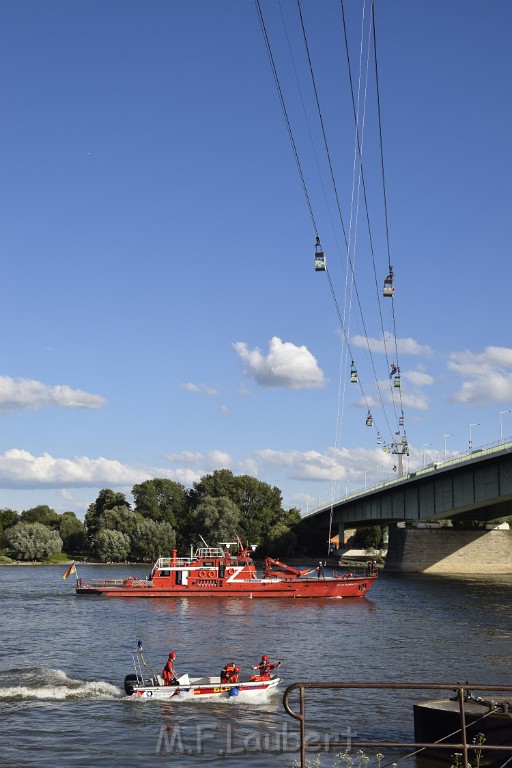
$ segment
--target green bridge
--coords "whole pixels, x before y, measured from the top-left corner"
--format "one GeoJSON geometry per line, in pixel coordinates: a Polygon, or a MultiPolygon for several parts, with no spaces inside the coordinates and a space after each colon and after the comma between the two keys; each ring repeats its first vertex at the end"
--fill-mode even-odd
{"type": "MultiPolygon", "coordinates": [[[[410,528],[424,529],[421,533],[411,534],[407,537],[426,550],[438,548],[440,561],[445,561],[449,554],[459,553],[459,572],[467,572],[469,558],[476,556],[468,532],[442,528],[443,535],[438,531],[426,531],[427,524],[434,524],[446,519],[466,521],[484,521],[490,529],[512,519],[512,442],[501,443],[441,462],[332,502],[319,508],[303,519],[317,542],[325,542],[337,534],[343,543],[345,529],[373,525],[388,525],[390,529],[390,544],[386,567],[390,569],[392,560],[397,566],[394,570],[432,570],[420,562],[417,567],[400,567],[413,557],[412,551],[407,554],[406,531],[410,528]],[[461,548],[468,548],[466,556],[461,556],[461,548]],[[402,551],[402,556],[397,558],[397,548],[402,551]]],[[[486,549],[492,573],[499,567],[499,573],[512,573],[512,530],[498,531],[506,536],[486,538],[486,545],[493,545],[499,540],[499,564],[493,563],[493,553],[486,549]]],[[[478,562],[485,557],[481,531],[471,533],[474,540],[480,540],[478,562]]],[[[436,559],[435,551],[429,551],[425,561],[431,565],[436,559]]]]}

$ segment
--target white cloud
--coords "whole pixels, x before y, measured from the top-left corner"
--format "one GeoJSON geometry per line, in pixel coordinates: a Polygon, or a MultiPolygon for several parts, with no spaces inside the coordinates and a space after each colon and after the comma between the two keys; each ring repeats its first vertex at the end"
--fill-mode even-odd
{"type": "Polygon", "coordinates": [[[26,451],[14,448],[6,451],[0,457],[0,487],[7,488],[59,488],[68,487],[133,485],[155,476],[150,470],[138,468],[101,457],[94,459],[86,457],[75,457],[71,459],[56,458],[47,453],[35,456],[26,451]]]}
{"type": "Polygon", "coordinates": [[[508,403],[512,402],[512,373],[506,374],[501,374],[497,372],[493,372],[469,381],[464,382],[460,390],[449,397],[450,402],[470,403],[474,404],[497,403],[508,403]]]}
{"type": "MultiPolygon", "coordinates": [[[[392,334],[386,332],[383,338],[367,338],[364,336],[357,335],[352,338],[352,344],[357,347],[370,348],[371,352],[378,353],[385,353],[387,347],[388,354],[393,357],[395,350],[395,340],[392,334]]],[[[399,354],[421,356],[431,356],[433,352],[432,348],[428,345],[422,345],[411,338],[397,338],[396,344],[399,354]]]]}
{"type": "Polygon", "coordinates": [[[6,413],[21,410],[36,410],[48,406],[59,406],[67,408],[75,408],[98,409],[104,406],[107,402],[103,397],[78,390],[73,389],[66,385],[56,385],[50,386],[34,380],[20,378],[16,380],[6,376],[0,376],[0,412],[6,413]]]}
{"type": "Polygon", "coordinates": [[[220,393],[217,388],[206,385],[200,384],[195,384],[190,382],[188,383],[184,383],[180,386],[184,389],[195,394],[203,394],[209,396],[216,396],[220,393]]]}
{"type": "Polygon", "coordinates": [[[402,388],[400,397],[402,408],[409,408],[419,410],[427,410],[430,404],[430,400],[427,395],[419,391],[408,391],[407,388],[402,388]]]}
{"type": "Polygon", "coordinates": [[[217,469],[228,468],[232,462],[231,454],[218,450],[212,450],[205,454],[190,452],[169,455],[164,458],[176,465],[173,469],[157,467],[134,466],[102,457],[92,459],[87,457],[57,458],[45,453],[37,457],[24,450],[11,449],[0,455],[0,488],[9,489],[60,489],[61,498],[70,498],[65,488],[96,487],[125,487],[130,488],[134,485],[156,477],[170,479],[188,486],[198,481],[205,475],[217,469]]]}
{"type": "Polygon", "coordinates": [[[213,449],[204,454],[197,452],[184,451],[177,454],[168,454],[163,457],[177,468],[170,471],[173,479],[187,486],[191,486],[205,475],[213,472],[218,469],[229,469],[232,463],[232,458],[230,454],[219,450],[213,449]]]}
{"type": "Polygon", "coordinates": [[[418,370],[411,371],[407,371],[400,376],[416,386],[429,386],[433,384],[435,380],[433,376],[418,370]]]}
{"type": "Polygon", "coordinates": [[[265,357],[257,347],[251,351],[245,342],[237,342],[232,345],[242,362],[244,374],[248,377],[254,379],[259,386],[269,388],[308,389],[325,387],[324,373],[319,367],[315,358],[305,346],[297,346],[290,342],[283,342],[279,337],[273,337],[269,343],[269,352],[265,357]]]}
{"type": "MultiPolygon", "coordinates": [[[[406,385],[405,381],[402,382],[402,386],[399,390],[391,386],[389,380],[381,380],[379,383],[381,393],[384,402],[389,405],[400,403],[401,407],[406,408],[406,407],[419,410],[425,410],[429,409],[430,399],[425,393],[418,389],[412,389],[406,385]]],[[[375,402],[372,398],[367,398],[367,400],[375,409],[380,403],[375,402]]],[[[409,374],[401,374],[402,381],[407,378],[409,374]]],[[[362,408],[364,401],[360,400],[357,405],[362,408]]],[[[374,413],[374,417],[379,415],[374,413]]]]}
{"type": "Polygon", "coordinates": [[[481,353],[472,353],[468,351],[451,353],[448,364],[448,368],[458,375],[467,379],[458,391],[449,396],[449,401],[454,402],[478,404],[492,403],[506,403],[512,401],[512,348],[489,346],[481,353]]]}
{"type": "MultiPolygon", "coordinates": [[[[366,395],[366,399],[362,398],[354,402],[354,406],[358,408],[363,408],[365,409],[375,407],[379,404],[378,400],[373,398],[371,395],[366,395]]],[[[381,387],[387,385],[387,381],[385,385],[381,381],[381,387]]]]}
{"type": "Polygon", "coordinates": [[[512,368],[512,348],[490,346],[485,349],[483,353],[474,353],[467,351],[451,353],[447,367],[462,376],[480,376],[484,373],[498,369],[502,369],[512,368]]]}
{"type": "Polygon", "coordinates": [[[392,462],[392,458],[379,448],[369,449],[357,448],[353,449],[343,448],[331,448],[323,453],[315,450],[307,451],[279,451],[271,449],[263,449],[255,452],[251,458],[242,463],[246,471],[253,470],[252,474],[259,476],[271,470],[286,470],[288,479],[309,481],[336,482],[355,479],[361,477],[361,466],[381,466],[392,462]]]}

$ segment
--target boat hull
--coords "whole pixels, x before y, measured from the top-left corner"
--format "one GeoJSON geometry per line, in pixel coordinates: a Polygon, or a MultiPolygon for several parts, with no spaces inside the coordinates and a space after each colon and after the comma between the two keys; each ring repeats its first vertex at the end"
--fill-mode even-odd
{"type": "Polygon", "coordinates": [[[145,582],[138,584],[136,580],[129,584],[94,581],[87,583],[77,580],[76,593],[80,595],[102,595],[108,597],[153,598],[172,598],[195,597],[201,598],[220,597],[259,598],[288,598],[292,599],[323,598],[363,598],[376,579],[372,576],[357,578],[327,578],[323,580],[310,579],[276,580],[233,581],[222,584],[210,584],[206,586],[174,586],[170,588],[156,587],[145,582]]]}
{"type": "Polygon", "coordinates": [[[276,688],[280,681],[280,677],[274,677],[268,680],[256,681],[241,681],[237,683],[221,683],[219,678],[201,679],[197,681],[191,680],[189,685],[151,686],[136,685],[132,687],[133,693],[129,694],[135,699],[144,700],[171,700],[175,702],[185,701],[189,702],[193,700],[206,701],[236,698],[243,700],[252,700],[265,697],[276,688]]]}

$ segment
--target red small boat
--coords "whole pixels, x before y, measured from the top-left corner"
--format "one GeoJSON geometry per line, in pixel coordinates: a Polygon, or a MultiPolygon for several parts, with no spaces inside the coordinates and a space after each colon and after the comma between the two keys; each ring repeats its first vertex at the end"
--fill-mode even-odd
{"type": "Polygon", "coordinates": [[[174,549],[171,557],[160,557],[155,563],[147,579],[133,577],[122,579],[92,579],[88,581],[77,577],[76,590],[77,595],[103,595],[109,597],[149,597],[153,598],[194,597],[300,598],[347,598],[364,597],[378,576],[373,566],[360,575],[338,571],[325,576],[323,564],[313,570],[293,568],[276,559],[266,558],[263,577],[259,576],[252,558],[252,550],[245,548],[240,544],[226,543],[215,547],[204,546],[189,557],[181,558],[174,549]]]}

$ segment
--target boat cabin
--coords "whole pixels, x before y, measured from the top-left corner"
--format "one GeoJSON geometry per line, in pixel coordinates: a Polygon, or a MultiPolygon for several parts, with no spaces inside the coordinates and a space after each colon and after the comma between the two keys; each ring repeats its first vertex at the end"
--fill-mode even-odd
{"type": "Polygon", "coordinates": [[[156,588],[182,586],[211,587],[222,586],[224,580],[229,580],[235,577],[245,579],[257,579],[256,568],[248,550],[243,550],[238,553],[230,552],[229,547],[225,550],[220,547],[204,547],[196,549],[196,553],[187,558],[178,557],[175,549],[170,558],[160,557],[154,564],[149,580],[156,588]]]}

